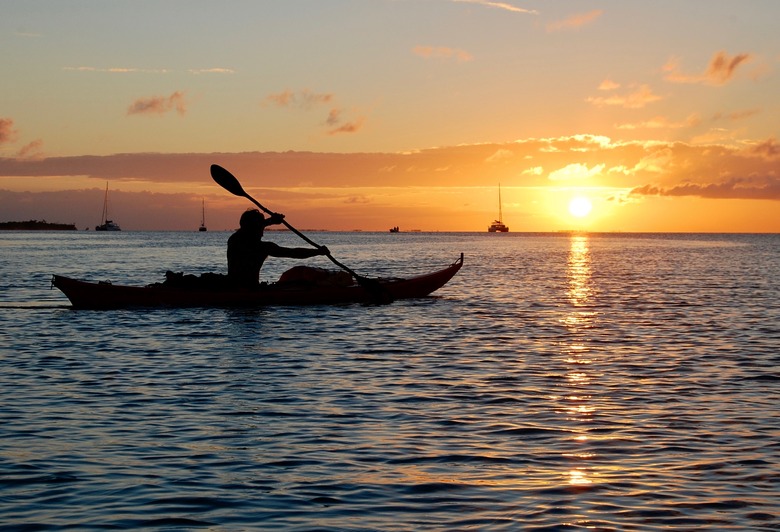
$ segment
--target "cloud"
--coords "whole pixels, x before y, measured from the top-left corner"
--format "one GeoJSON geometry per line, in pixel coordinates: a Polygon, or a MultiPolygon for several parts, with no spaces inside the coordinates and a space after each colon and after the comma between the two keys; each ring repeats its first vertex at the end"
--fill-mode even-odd
{"type": "MultiPolygon", "coordinates": [[[[152,69],[132,67],[104,67],[82,66],[66,66],[61,69],[65,71],[82,72],[115,73],[121,74],[136,73],[167,74],[175,71],[171,69],[152,69]]],[[[197,75],[204,74],[231,74],[236,73],[234,69],[222,67],[212,67],[214,68],[188,69],[187,72],[197,75]]]]}
{"type": "Polygon", "coordinates": [[[686,74],[681,71],[679,59],[675,58],[670,59],[663,68],[666,73],[665,80],[676,83],[723,85],[733,79],[739,66],[750,61],[753,57],[748,53],[741,53],[731,57],[724,51],[718,51],[712,57],[706,69],[701,74],[686,74]]]}
{"type": "Polygon", "coordinates": [[[328,93],[319,94],[306,90],[305,90],[300,93],[299,97],[301,101],[304,108],[308,108],[314,106],[322,104],[326,104],[330,103],[333,99],[333,95],[328,93]]]}
{"type": "MultiPolygon", "coordinates": [[[[649,86],[643,84],[636,86],[632,86],[631,91],[621,94],[612,94],[608,96],[589,97],[585,100],[598,107],[611,106],[617,106],[630,109],[644,108],[647,104],[663,99],[662,97],[655,94],[649,86]]],[[[604,90],[600,86],[600,90],[604,90]]]]}
{"type": "Polygon", "coordinates": [[[346,197],[343,201],[343,203],[352,204],[367,204],[371,203],[371,199],[363,195],[358,196],[352,196],[346,197]]]}
{"type": "Polygon", "coordinates": [[[642,156],[633,169],[634,172],[663,173],[672,168],[676,159],[674,149],[670,146],[662,146],[642,156]]]}
{"type": "Polygon", "coordinates": [[[632,123],[620,124],[616,126],[619,129],[629,130],[642,129],[678,129],[697,126],[701,121],[699,116],[695,114],[691,114],[684,120],[675,122],[663,116],[657,116],[648,120],[636,123],[632,123]]]}
{"type": "Polygon", "coordinates": [[[631,169],[622,165],[618,165],[610,168],[606,171],[609,173],[618,174],[628,175],[631,175],[632,171],[631,169]]]}
{"type": "MultiPolygon", "coordinates": [[[[368,186],[417,187],[483,187],[486,178],[512,186],[561,186],[583,184],[629,190],[649,184],[667,189],[686,183],[696,183],[699,187],[724,183],[736,176],[779,176],[780,143],[773,139],[732,146],[717,144],[697,145],[680,142],[613,141],[606,137],[579,136],[525,139],[513,142],[448,146],[401,153],[355,153],[273,152],[158,154],[148,153],[97,156],[21,158],[0,157],[0,188],[23,190],[46,179],[66,183],[77,182],[100,187],[108,180],[119,185],[123,181],[148,184],[149,188],[193,188],[214,185],[207,171],[212,163],[220,164],[238,176],[245,187],[281,188],[305,181],[310,182],[309,188],[358,188],[368,186]],[[266,176],[274,176],[272,187],[266,176]]],[[[335,112],[331,124],[325,126],[324,135],[353,134],[364,127],[364,118],[355,119],[335,112]]]]}
{"type": "Polygon", "coordinates": [[[354,133],[358,131],[362,128],[365,121],[364,117],[361,117],[353,121],[347,122],[334,128],[329,130],[327,133],[330,137],[331,136],[344,133],[354,133]]]}
{"type": "Polygon", "coordinates": [[[726,120],[734,122],[742,120],[758,114],[761,111],[758,109],[745,109],[745,110],[730,112],[732,113],[718,113],[713,116],[713,121],[726,120]]]}
{"type": "Polygon", "coordinates": [[[485,162],[492,163],[496,163],[513,159],[515,155],[513,151],[505,149],[499,149],[494,153],[487,158],[485,162]]]}
{"type": "Polygon", "coordinates": [[[324,124],[331,128],[327,133],[330,136],[343,133],[354,133],[358,131],[362,128],[365,119],[361,117],[355,120],[344,122],[343,116],[344,114],[343,110],[338,108],[331,109],[324,124]]]}
{"type": "Polygon", "coordinates": [[[597,90],[606,91],[610,91],[615,90],[621,87],[620,84],[608,79],[604,79],[606,80],[602,81],[597,90]]]}
{"type": "Polygon", "coordinates": [[[578,163],[568,164],[566,167],[554,171],[549,174],[548,178],[553,181],[563,181],[580,180],[599,175],[606,166],[603,164],[599,164],[591,168],[584,164],[578,163]]]}
{"type": "Polygon", "coordinates": [[[184,96],[185,92],[177,91],[166,97],[139,98],[128,107],[127,115],[162,115],[175,109],[180,115],[184,115],[187,111],[184,96]]]}
{"type": "Polygon", "coordinates": [[[282,92],[268,95],[265,99],[266,103],[279,107],[286,107],[304,109],[310,109],[316,106],[329,104],[335,99],[332,93],[315,93],[308,89],[304,89],[296,92],[287,89],[282,92]]]}
{"type": "Polygon", "coordinates": [[[289,107],[294,100],[295,96],[293,92],[288,89],[280,93],[271,94],[266,97],[265,101],[280,107],[289,107]]]}
{"type": "Polygon", "coordinates": [[[751,153],[752,153],[768,160],[780,158],[780,144],[773,138],[770,139],[758,144],[751,149],[751,153]]]}
{"type": "Polygon", "coordinates": [[[413,54],[429,59],[427,58],[442,59],[449,59],[453,58],[460,62],[465,62],[470,61],[474,58],[471,54],[463,50],[456,49],[445,47],[436,47],[419,45],[413,48],[413,54]]]}
{"type": "Polygon", "coordinates": [[[552,32],[565,30],[576,29],[591,23],[600,18],[603,14],[603,10],[594,10],[586,13],[576,14],[571,16],[563,20],[551,22],[547,24],[546,28],[548,32],[552,32]]]}
{"type": "Polygon", "coordinates": [[[538,176],[543,174],[543,167],[539,166],[536,167],[528,168],[522,171],[521,174],[523,175],[527,175],[538,176]]]}
{"type": "MultiPolygon", "coordinates": [[[[270,105],[281,108],[308,110],[332,103],[336,98],[330,93],[316,93],[308,89],[298,91],[286,90],[266,96],[264,105],[270,105]]],[[[343,109],[338,107],[332,107],[324,120],[323,124],[329,128],[326,134],[331,136],[343,133],[355,133],[361,129],[365,121],[364,117],[349,121],[344,118],[345,113],[343,109]]]]}
{"type": "Polygon", "coordinates": [[[341,121],[342,110],[335,108],[330,111],[328,116],[326,120],[326,125],[330,126],[334,126],[340,123],[341,121]]]}
{"type": "Polygon", "coordinates": [[[0,118],[0,145],[13,142],[17,139],[18,133],[14,128],[14,123],[13,119],[7,118],[0,118]]]}
{"type": "Polygon", "coordinates": [[[43,142],[41,139],[36,139],[21,148],[16,156],[23,159],[26,158],[42,158],[43,154],[42,150],[43,142]]]}
{"type": "Polygon", "coordinates": [[[707,69],[706,75],[708,79],[717,84],[723,84],[730,80],[733,76],[738,66],[742,63],[750,60],[750,54],[739,54],[731,58],[724,52],[722,51],[715,54],[712,59],[707,69]]]}
{"type": "Polygon", "coordinates": [[[689,142],[692,144],[700,144],[702,145],[733,142],[740,136],[740,131],[727,129],[726,128],[712,127],[705,132],[691,137],[689,142]]]}
{"type": "MultiPolygon", "coordinates": [[[[704,208],[741,213],[730,218],[717,218],[717,230],[764,230],[779,231],[777,212],[780,201],[780,144],[775,138],[729,145],[654,141],[619,141],[601,136],[577,135],[571,136],[520,139],[512,142],[454,145],[404,152],[339,152],[137,153],[91,156],[20,158],[0,156],[0,212],[9,219],[43,218],[94,227],[102,203],[106,180],[121,194],[112,194],[117,219],[125,229],[195,229],[200,220],[202,198],[205,194],[210,228],[233,228],[248,202],[226,193],[209,177],[209,165],[220,164],[239,178],[245,190],[268,206],[278,205],[298,227],[321,227],[337,230],[371,227],[384,230],[400,218],[410,227],[437,228],[461,218],[460,206],[441,214],[441,226],[418,223],[415,216],[445,207],[444,197],[458,195],[457,207],[476,200],[480,191],[498,182],[532,202],[536,194],[556,193],[571,188],[588,188],[618,204],[651,203],[646,196],[685,196],[711,198],[704,208]],[[344,210],[336,219],[328,215],[346,196],[375,198],[364,210],[344,210]],[[428,203],[409,201],[417,195],[428,203]],[[359,217],[375,222],[352,222],[359,217]],[[165,197],[171,191],[187,192],[165,197]],[[499,153],[500,164],[492,162],[499,153]],[[403,205],[410,210],[399,214],[403,205]]],[[[363,123],[337,112],[329,129],[333,135],[357,131],[363,123]]],[[[695,202],[667,200],[663,209],[686,210],[695,202]]],[[[668,225],[668,230],[696,229],[695,225],[668,225]]],[[[483,225],[478,219],[462,226],[466,231],[483,225]]]]}
{"type": "Polygon", "coordinates": [[[81,66],[75,67],[71,66],[63,67],[64,71],[87,72],[114,73],[124,74],[129,73],[146,73],[165,74],[171,72],[171,70],[165,69],[146,69],[131,67],[110,67],[102,68],[87,66],[81,66]]]}
{"type": "Polygon", "coordinates": [[[488,0],[453,0],[454,2],[463,3],[469,3],[481,5],[488,7],[495,8],[511,12],[537,15],[538,11],[523,8],[515,6],[506,2],[500,2],[488,0]]]}
{"type": "Polygon", "coordinates": [[[235,73],[235,69],[226,68],[222,68],[216,67],[218,68],[198,69],[190,69],[189,72],[196,75],[203,74],[231,74],[235,73]]]}
{"type": "Polygon", "coordinates": [[[764,177],[735,177],[725,182],[701,184],[695,183],[686,183],[666,188],[649,185],[638,187],[631,190],[631,194],[651,196],[693,196],[712,199],[780,200],[780,179],[776,176],[766,176],[764,177]]]}

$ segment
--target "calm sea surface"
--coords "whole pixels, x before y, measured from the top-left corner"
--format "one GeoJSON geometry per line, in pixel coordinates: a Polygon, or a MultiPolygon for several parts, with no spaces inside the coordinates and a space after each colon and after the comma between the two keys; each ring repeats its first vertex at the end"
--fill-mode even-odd
{"type": "MultiPolygon", "coordinates": [[[[224,272],[227,233],[89,232],[0,232],[0,528],[4,530],[103,530],[107,529],[400,531],[417,530],[779,530],[780,519],[780,235],[643,234],[309,233],[344,263],[366,276],[416,274],[444,267],[465,252],[464,269],[434,297],[370,306],[73,311],[62,293],[50,289],[51,273],[137,285],[163,280],[164,271],[224,272]]],[[[270,281],[297,261],[270,258],[263,275],[270,281]]],[[[290,233],[269,233],[267,239],[298,246],[290,233]]],[[[319,257],[307,263],[329,266],[319,257]]]]}

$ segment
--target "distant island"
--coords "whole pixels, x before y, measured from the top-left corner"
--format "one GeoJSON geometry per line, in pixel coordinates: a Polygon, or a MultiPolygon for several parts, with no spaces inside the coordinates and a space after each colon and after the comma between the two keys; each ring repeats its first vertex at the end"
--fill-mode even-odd
{"type": "Polygon", "coordinates": [[[27,221],[22,221],[0,222],[0,230],[77,230],[75,224],[50,223],[43,220],[31,220],[27,221]]]}

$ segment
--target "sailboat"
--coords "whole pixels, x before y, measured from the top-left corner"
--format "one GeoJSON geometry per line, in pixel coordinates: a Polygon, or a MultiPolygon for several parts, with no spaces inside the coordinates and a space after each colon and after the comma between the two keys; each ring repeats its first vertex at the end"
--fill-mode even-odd
{"type": "Polygon", "coordinates": [[[505,225],[502,221],[502,215],[501,194],[500,183],[499,185],[499,214],[498,219],[493,222],[488,228],[488,232],[509,232],[509,227],[505,225]]]}
{"type": "Polygon", "coordinates": [[[202,202],[202,220],[201,224],[199,228],[199,232],[206,232],[207,228],[205,224],[205,199],[203,199],[202,202]]]}
{"type": "Polygon", "coordinates": [[[111,220],[107,219],[108,213],[108,184],[107,182],[104,200],[103,210],[101,220],[101,224],[96,226],[95,229],[97,231],[122,231],[119,225],[111,220]]]}

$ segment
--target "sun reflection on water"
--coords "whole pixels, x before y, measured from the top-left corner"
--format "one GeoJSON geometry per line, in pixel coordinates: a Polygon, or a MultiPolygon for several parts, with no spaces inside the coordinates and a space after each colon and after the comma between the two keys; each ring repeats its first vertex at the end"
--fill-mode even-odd
{"type": "Polygon", "coordinates": [[[592,442],[588,435],[593,418],[597,413],[597,406],[590,391],[598,374],[594,373],[592,348],[582,334],[593,326],[597,313],[587,308],[594,294],[591,279],[591,259],[589,237],[585,235],[572,235],[567,263],[568,289],[566,293],[568,300],[572,307],[560,320],[569,332],[563,345],[565,369],[565,381],[568,391],[561,396],[565,403],[564,411],[569,425],[575,433],[569,443],[570,451],[563,453],[569,464],[569,469],[565,474],[565,482],[571,486],[580,487],[587,487],[594,484],[593,472],[585,465],[597,457],[590,447],[592,442]]]}
{"type": "Polygon", "coordinates": [[[594,482],[588,478],[586,472],[580,469],[577,469],[569,471],[569,484],[577,486],[589,485],[594,482]]]}
{"type": "Polygon", "coordinates": [[[573,235],[571,238],[571,245],[568,258],[569,296],[571,303],[577,306],[586,304],[591,294],[590,280],[591,274],[591,265],[589,243],[589,237],[586,235],[573,235]]]}

